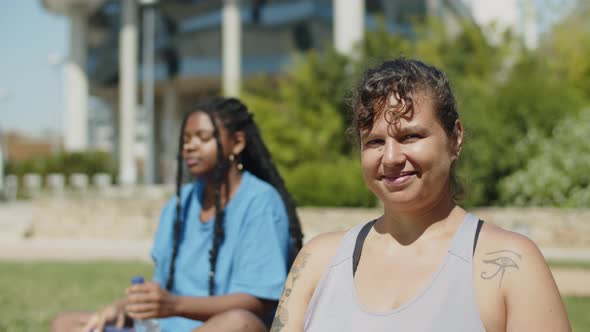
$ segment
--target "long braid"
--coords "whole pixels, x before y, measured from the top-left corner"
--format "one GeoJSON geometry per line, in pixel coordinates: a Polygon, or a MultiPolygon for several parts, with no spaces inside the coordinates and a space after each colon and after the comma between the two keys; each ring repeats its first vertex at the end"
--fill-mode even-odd
{"type": "Polygon", "coordinates": [[[242,161],[244,168],[256,176],[272,185],[279,193],[285,206],[289,220],[289,229],[291,240],[290,260],[289,265],[293,261],[303,244],[303,236],[299,219],[296,210],[296,206],[292,197],[288,191],[280,174],[272,159],[271,155],[263,141],[258,128],[253,119],[253,114],[248,111],[245,105],[238,100],[231,98],[227,99],[221,98],[216,98],[212,103],[225,128],[231,133],[238,131],[243,131],[246,136],[246,146],[242,154],[242,161]]]}
{"type": "Polygon", "coordinates": [[[169,272],[166,284],[166,289],[171,291],[174,283],[174,277],[176,259],[179,245],[180,231],[182,223],[181,191],[182,181],[182,170],[183,160],[182,156],[183,142],[183,133],[187,120],[191,113],[188,113],[183,119],[179,137],[177,160],[176,187],[175,193],[176,195],[176,201],[175,220],[173,230],[173,245],[171,261],[169,269],[169,272]]]}
{"type": "Polygon", "coordinates": [[[302,247],[303,243],[303,236],[299,219],[296,210],[296,206],[294,201],[287,189],[282,178],[275,165],[267,148],[262,139],[258,129],[253,120],[247,129],[249,141],[249,149],[245,149],[246,154],[243,157],[244,167],[260,178],[271,184],[279,193],[285,206],[289,220],[289,231],[291,239],[290,264],[292,262],[302,247]]]}
{"type": "Polygon", "coordinates": [[[223,155],[223,148],[221,143],[219,131],[213,114],[210,111],[206,112],[209,116],[214,128],[214,135],[217,147],[217,165],[214,176],[215,184],[215,208],[216,213],[214,223],[214,232],[212,244],[212,248],[209,253],[210,257],[209,288],[209,294],[214,296],[215,290],[214,279],[219,248],[224,236],[224,230],[223,226],[224,216],[224,209],[221,200],[221,188],[224,182],[226,185],[225,198],[227,203],[228,196],[229,184],[227,180],[227,172],[228,168],[227,163],[223,155]]]}

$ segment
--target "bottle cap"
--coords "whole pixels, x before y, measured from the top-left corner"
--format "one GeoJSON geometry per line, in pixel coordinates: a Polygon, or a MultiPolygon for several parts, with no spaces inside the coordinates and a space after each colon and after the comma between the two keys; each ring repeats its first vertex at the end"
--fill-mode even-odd
{"type": "Polygon", "coordinates": [[[144,282],[144,278],[141,276],[136,276],[132,278],[131,283],[132,284],[143,284],[144,282]]]}

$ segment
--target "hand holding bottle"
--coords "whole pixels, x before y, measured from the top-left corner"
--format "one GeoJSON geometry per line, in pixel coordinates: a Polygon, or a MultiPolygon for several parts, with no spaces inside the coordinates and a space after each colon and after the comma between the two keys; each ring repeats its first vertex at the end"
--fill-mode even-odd
{"type": "Polygon", "coordinates": [[[151,282],[143,282],[143,278],[134,278],[133,284],[126,289],[127,297],[127,303],[125,308],[129,316],[136,320],[144,320],[154,318],[170,317],[175,315],[176,297],[166,290],[160,287],[159,283],[151,282]]]}

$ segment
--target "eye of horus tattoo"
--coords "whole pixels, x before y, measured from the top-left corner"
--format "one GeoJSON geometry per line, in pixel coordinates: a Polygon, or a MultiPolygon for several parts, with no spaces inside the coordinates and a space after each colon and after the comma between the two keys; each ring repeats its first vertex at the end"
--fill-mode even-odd
{"type": "Polygon", "coordinates": [[[487,280],[492,279],[499,275],[499,281],[498,288],[500,288],[502,283],[503,277],[507,270],[512,269],[519,270],[519,264],[522,259],[522,255],[514,251],[510,250],[500,250],[497,251],[485,253],[486,258],[482,260],[486,265],[486,267],[490,270],[481,272],[480,277],[487,280]]]}

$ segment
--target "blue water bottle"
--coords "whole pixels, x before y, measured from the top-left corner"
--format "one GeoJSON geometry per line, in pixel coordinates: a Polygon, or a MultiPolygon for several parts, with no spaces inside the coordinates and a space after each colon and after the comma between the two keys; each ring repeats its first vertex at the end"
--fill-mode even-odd
{"type": "MultiPolygon", "coordinates": [[[[157,320],[153,319],[134,319],[134,332],[160,332],[160,328],[157,320]]],[[[135,276],[131,281],[132,285],[139,284],[144,284],[144,278],[140,276],[135,276]]]]}

